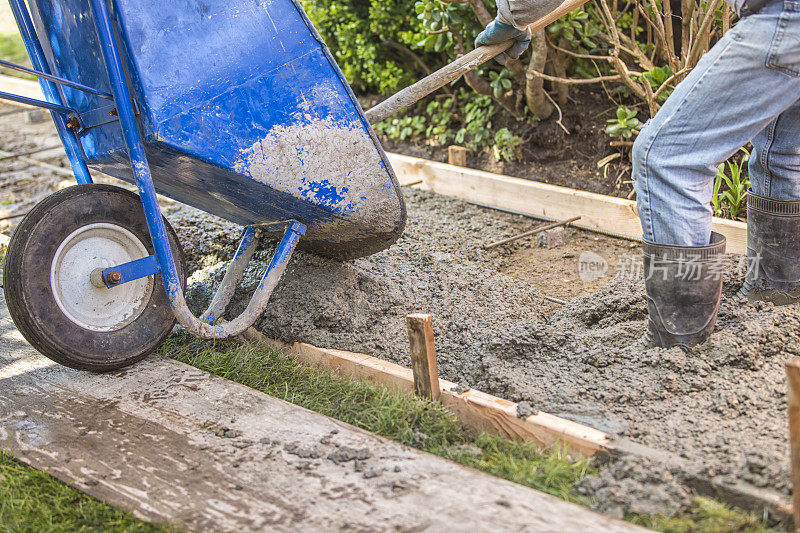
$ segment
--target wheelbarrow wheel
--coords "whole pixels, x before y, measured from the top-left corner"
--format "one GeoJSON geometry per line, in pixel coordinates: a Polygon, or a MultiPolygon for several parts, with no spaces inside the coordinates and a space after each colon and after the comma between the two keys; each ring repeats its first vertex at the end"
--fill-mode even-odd
{"type": "MultiPolygon", "coordinates": [[[[35,206],[16,228],[8,247],[4,271],[4,290],[9,312],[20,332],[31,345],[48,358],[71,368],[101,372],[119,369],[139,361],[155,350],[172,330],[175,320],[159,275],[139,279],[111,289],[95,286],[89,277],[93,272],[154,254],[140,199],[131,191],[108,185],[90,184],[73,186],[53,194],[35,206]]],[[[184,286],[186,269],[182,250],[172,227],[164,220],[179,276],[184,286]]]]}

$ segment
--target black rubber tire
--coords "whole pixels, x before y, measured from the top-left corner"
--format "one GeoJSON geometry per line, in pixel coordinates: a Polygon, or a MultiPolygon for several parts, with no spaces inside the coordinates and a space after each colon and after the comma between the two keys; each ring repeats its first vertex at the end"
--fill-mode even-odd
{"type": "MultiPolygon", "coordinates": [[[[140,199],[135,193],[112,185],[90,184],[73,186],[55,193],[36,205],[20,222],[12,237],[6,254],[3,281],[5,297],[10,315],[24,338],[41,353],[56,362],[75,369],[102,372],[120,369],[138,362],[158,348],[174,327],[175,319],[162,284],[161,275],[156,275],[150,300],[138,318],[118,330],[105,332],[85,329],[68,318],[56,303],[50,281],[50,267],[60,244],[74,231],[89,224],[102,223],[115,224],[133,233],[142,243],[150,254],[154,254],[140,199]]],[[[183,251],[173,229],[164,219],[181,282],[185,289],[186,268],[183,251]]]]}

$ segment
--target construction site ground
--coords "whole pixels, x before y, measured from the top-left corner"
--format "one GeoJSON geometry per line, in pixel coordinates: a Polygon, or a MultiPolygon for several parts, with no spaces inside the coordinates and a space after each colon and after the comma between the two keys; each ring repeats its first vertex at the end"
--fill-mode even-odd
{"type": "MultiPolygon", "coordinates": [[[[407,231],[394,247],[371,257],[342,263],[298,252],[257,328],[270,337],[369,354],[409,366],[405,316],[412,311],[433,314],[440,371],[444,378],[552,413],[681,456],[689,466],[676,472],[645,459],[623,459],[582,482],[581,490],[597,499],[599,509],[617,517],[634,510],[655,514],[686,510],[692,499],[684,478],[699,475],[718,482],[745,483],[788,500],[789,460],[783,363],[800,352],[800,309],[745,304],[733,298],[744,274],[739,256],[730,256],[719,326],[709,342],[695,351],[645,349],[639,342],[646,315],[642,283],[637,267],[639,248],[629,242],[569,228],[567,244],[550,249],[537,247],[533,238],[485,251],[483,245],[535,227],[538,222],[422,191],[405,189],[409,216],[407,231]],[[592,279],[579,275],[580,257],[601,258],[608,270],[592,279]],[[569,301],[562,306],[544,297],[569,301]]],[[[164,202],[164,211],[180,236],[192,274],[187,293],[195,312],[207,305],[241,234],[240,228],[182,205],[164,202]]],[[[22,212],[68,181],[67,177],[16,159],[0,161],[0,218],[22,212]]],[[[23,113],[0,117],[1,151],[12,154],[59,144],[50,122],[28,124],[23,113]]],[[[270,255],[269,244],[256,257],[228,312],[241,312],[270,255]]],[[[56,150],[31,156],[64,167],[62,152],[56,150]]],[[[16,219],[0,221],[0,231],[11,233],[16,219]]]]}
{"type": "Polygon", "coordinates": [[[459,529],[551,532],[584,530],[632,533],[643,529],[593,513],[584,508],[385,439],[159,355],[124,371],[101,375],[75,371],[53,364],[30,347],[14,328],[0,296],[0,444],[18,458],[114,506],[131,511],[136,517],[194,531],[295,531],[300,530],[397,531],[459,529]]]}

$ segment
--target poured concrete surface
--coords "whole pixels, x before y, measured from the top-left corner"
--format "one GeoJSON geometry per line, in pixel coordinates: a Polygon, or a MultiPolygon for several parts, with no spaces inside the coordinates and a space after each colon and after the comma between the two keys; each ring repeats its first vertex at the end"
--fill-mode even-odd
{"type": "Polygon", "coordinates": [[[8,318],[4,301],[0,301],[0,445],[26,463],[43,470],[89,494],[151,521],[168,521],[186,529],[222,531],[263,530],[428,530],[603,531],[632,532],[640,529],[521,486],[473,470],[377,436],[177,362],[156,356],[126,371],[98,376],[53,365],[26,344],[8,318]]]}

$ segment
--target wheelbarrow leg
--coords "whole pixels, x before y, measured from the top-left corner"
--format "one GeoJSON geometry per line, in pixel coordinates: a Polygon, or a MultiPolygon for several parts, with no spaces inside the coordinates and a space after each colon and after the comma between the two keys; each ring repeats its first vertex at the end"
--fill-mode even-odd
{"type": "MultiPolygon", "coordinates": [[[[178,322],[192,334],[204,339],[220,339],[239,335],[252,325],[266,308],[270,295],[281,278],[301,236],[305,233],[306,227],[298,221],[288,221],[284,235],[246,310],[238,318],[226,323],[212,325],[197,319],[188,308],[178,275],[159,206],[140,131],[136,119],[128,85],[114,37],[106,0],[91,0],[100,43],[125,140],[148,227],[166,294],[178,322]]],[[[240,248],[241,254],[226,285],[243,273],[242,258],[252,254],[255,247],[254,242],[247,243],[252,228],[245,231],[245,237],[240,248]]],[[[207,314],[206,320],[215,319],[226,296],[222,294],[207,314]]]]}
{"type": "Polygon", "coordinates": [[[237,250],[209,307],[204,314],[200,317],[200,321],[209,324],[214,325],[224,312],[231,300],[257,247],[258,241],[257,230],[252,226],[247,226],[244,231],[243,237],[237,250]]]}

